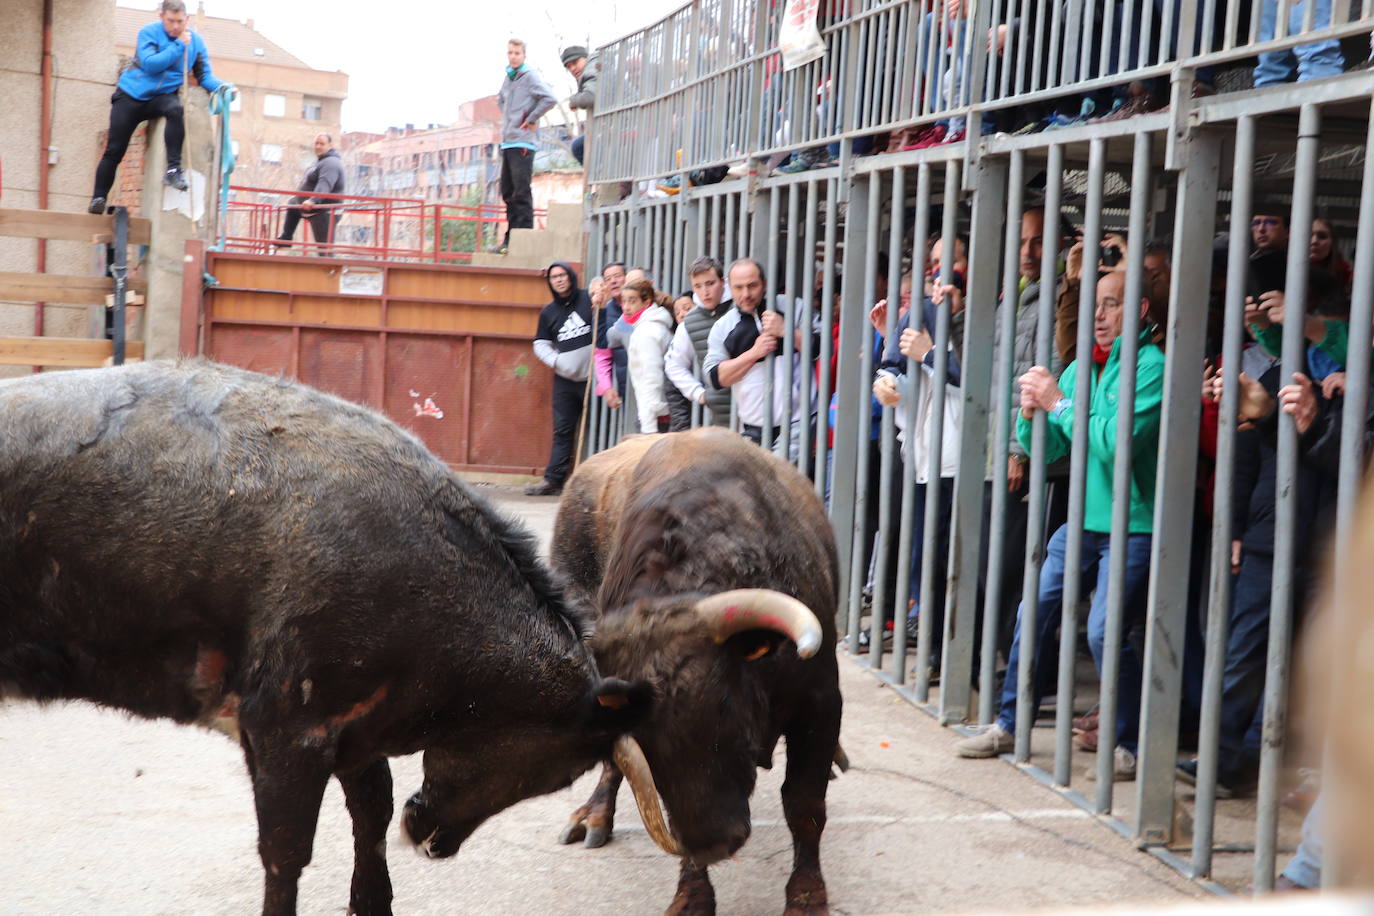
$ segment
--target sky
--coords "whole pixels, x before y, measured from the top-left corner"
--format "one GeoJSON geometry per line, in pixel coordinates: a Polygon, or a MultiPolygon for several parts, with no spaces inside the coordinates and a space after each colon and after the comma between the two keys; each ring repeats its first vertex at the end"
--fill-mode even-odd
{"type": "MultiPolygon", "coordinates": [[[[258,31],[317,70],[341,70],[349,75],[349,96],[343,107],[343,129],[380,132],[389,126],[453,122],[462,102],[496,93],[503,75],[507,38],[520,37],[528,43],[529,59],[560,99],[573,93],[576,84],[560,65],[559,50],[569,44],[600,45],[647,26],[685,4],[687,0],[427,0],[301,2],[297,0],[204,0],[205,15],[243,20],[252,18],[258,31]],[[378,9],[395,9],[395,14],[378,14],[378,9]]],[[[119,0],[122,7],[156,9],[158,0],[119,0]]],[[[197,0],[187,0],[188,9],[194,11],[197,0]]]]}

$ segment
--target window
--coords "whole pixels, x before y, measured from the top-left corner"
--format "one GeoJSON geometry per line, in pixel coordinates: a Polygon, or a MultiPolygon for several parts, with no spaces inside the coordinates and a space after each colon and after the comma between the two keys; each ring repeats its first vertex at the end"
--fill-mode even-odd
{"type": "Polygon", "coordinates": [[[303,111],[302,115],[303,119],[308,120],[317,121],[322,119],[322,115],[323,103],[321,99],[305,97],[303,101],[303,111]]]}
{"type": "Polygon", "coordinates": [[[264,97],[263,113],[267,116],[283,117],[285,113],[286,98],[283,94],[267,93],[264,97]]]}
{"type": "Polygon", "coordinates": [[[261,145],[260,154],[261,161],[270,164],[279,164],[282,162],[283,150],[282,146],[278,144],[269,144],[265,143],[261,145]]]}

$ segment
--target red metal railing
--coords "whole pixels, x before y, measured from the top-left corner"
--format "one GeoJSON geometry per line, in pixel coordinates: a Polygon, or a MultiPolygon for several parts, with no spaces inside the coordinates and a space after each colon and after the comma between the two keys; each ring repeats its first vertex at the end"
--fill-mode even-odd
{"type": "MultiPolygon", "coordinates": [[[[281,252],[296,255],[323,255],[384,260],[438,263],[467,263],[475,252],[496,251],[506,232],[505,208],[501,205],[468,206],[404,198],[330,194],[311,194],[311,200],[326,199],[334,202],[303,211],[292,240],[281,240],[283,225],[300,191],[231,185],[231,197],[225,213],[225,251],[257,253],[281,252]],[[326,222],[325,239],[314,238],[315,223],[326,222]],[[335,214],[328,222],[309,217],[322,211],[335,214]]],[[[534,229],[546,228],[547,210],[534,210],[534,229]]]]}

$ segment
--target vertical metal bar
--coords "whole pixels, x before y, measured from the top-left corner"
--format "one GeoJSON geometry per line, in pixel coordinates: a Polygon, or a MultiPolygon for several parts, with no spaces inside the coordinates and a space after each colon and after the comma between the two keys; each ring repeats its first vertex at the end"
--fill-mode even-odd
{"type": "Polygon", "coordinates": [[[725,226],[724,230],[725,246],[725,255],[723,259],[726,267],[740,256],[736,240],[736,196],[733,192],[725,196],[725,226]]]}
{"type": "MultiPolygon", "coordinates": [[[[877,489],[878,534],[873,560],[872,614],[875,622],[891,612],[895,631],[897,617],[906,615],[903,603],[897,600],[890,608],[886,572],[892,548],[891,490],[894,468],[895,424],[892,410],[884,408],[882,414],[879,448],[879,481],[877,489]]],[[[905,191],[905,167],[899,166],[894,169],[890,202],[890,223],[888,233],[888,276],[887,315],[882,337],[884,352],[892,345],[897,321],[900,284],[905,191]]],[[[870,666],[881,671],[881,628],[879,628],[879,641],[870,645],[870,666]]],[[[904,656],[894,654],[894,661],[899,670],[904,667],[904,656]]],[[[870,372],[867,378],[874,378],[876,373],[870,372]]],[[[871,352],[873,348],[871,342],[867,348],[871,352]]]]}
{"type": "MultiPolygon", "coordinates": [[[[1075,663],[1078,634],[1078,610],[1082,589],[1083,554],[1088,422],[1090,407],[1093,330],[1093,315],[1096,305],[1097,253],[1102,234],[1103,181],[1106,149],[1105,139],[1095,137],[1091,142],[1083,230],[1083,252],[1079,293],[1071,454],[1062,607],[1058,687],[1056,710],[1054,771],[1056,785],[1069,786],[1072,760],[1071,729],[1075,679],[1075,663]]],[[[1046,213],[1046,226],[1052,217],[1046,213]]]]}
{"type": "MultiPolygon", "coordinates": [[[[778,241],[780,224],[781,189],[774,185],[769,191],[768,228],[767,234],[766,295],[764,310],[777,310],[777,281],[778,241]]],[[[775,395],[775,367],[778,355],[769,355],[765,360],[765,398],[761,436],[761,447],[770,451],[773,446],[773,427],[776,421],[774,401],[775,395]]],[[[791,325],[783,311],[784,326],[791,325]]]]}
{"type": "MultiPolygon", "coordinates": [[[[1347,382],[1343,417],[1335,547],[1337,568],[1342,568],[1348,560],[1357,506],[1356,496],[1362,474],[1362,442],[1369,396],[1370,350],[1371,325],[1374,321],[1374,158],[1365,156],[1354,265],[1354,274],[1347,361],[1347,382]]],[[[1374,142],[1374,107],[1371,107],[1367,148],[1374,142]]]]}
{"type": "MultiPolygon", "coordinates": [[[[1006,517],[1008,498],[1008,462],[1012,407],[1012,379],[1019,280],[1019,254],[1024,186],[1024,150],[1014,150],[1010,156],[1002,274],[1002,292],[998,315],[995,381],[994,426],[988,562],[984,590],[984,615],[979,685],[979,723],[990,724],[995,721],[997,708],[996,657],[1002,595],[1002,570],[1006,548],[1006,517]]],[[[1017,673],[1008,671],[1006,677],[1016,677],[1017,673]]]]}
{"type": "Polygon", "coordinates": [[[737,258],[749,256],[751,249],[751,242],[749,221],[750,211],[750,202],[746,193],[742,191],[739,195],[739,228],[737,258]]]}
{"type": "MultiPolygon", "coordinates": [[[[1095,77],[1114,72],[1119,72],[1121,68],[1118,61],[1115,66],[1111,60],[1111,38],[1114,28],[1118,27],[1115,21],[1115,2],[1106,2],[1103,14],[1101,35],[1101,44],[1097,69],[1091,75],[1095,77]]],[[[1121,44],[1121,51],[1123,55],[1127,41],[1123,36],[1121,44]]],[[[1128,29],[1122,28],[1123,35],[1128,34],[1128,29]]]]}
{"type": "MultiPolygon", "coordinates": [[[[1371,356],[1371,332],[1374,321],[1374,161],[1366,155],[1354,263],[1353,295],[1350,316],[1346,371],[1347,381],[1342,420],[1335,539],[1336,569],[1345,569],[1350,562],[1359,490],[1365,457],[1363,443],[1369,400],[1371,356]]],[[[1350,851],[1341,846],[1328,843],[1323,849],[1322,888],[1330,888],[1348,884],[1350,851]]],[[[1324,785],[1343,785],[1339,768],[1350,765],[1329,752],[1325,755],[1324,785]]],[[[1348,665],[1340,664],[1330,675],[1334,697],[1347,695],[1350,683],[1348,665]]],[[[1356,610],[1352,603],[1338,598],[1327,611],[1343,619],[1356,610]]],[[[1374,142],[1374,111],[1371,111],[1368,143],[1374,142]]],[[[1335,623],[1332,632],[1349,632],[1343,623],[1335,623]]]]}
{"type": "MultiPolygon", "coordinates": [[[[847,588],[849,615],[850,650],[857,655],[862,591],[866,572],[864,563],[869,469],[867,456],[871,431],[870,391],[862,380],[872,377],[872,352],[867,315],[868,308],[875,301],[882,177],[876,172],[855,181],[846,228],[846,251],[864,251],[862,282],[854,283],[850,272],[843,278],[843,303],[840,316],[840,350],[837,387],[838,399],[831,511],[837,522],[846,516],[846,501],[852,509],[847,542],[839,555],[849,561],[847,588]],[[856,239],[859,231],[855,224],[862,218],[862,235],[856,239]]],[[[880,615],[873,614],[869,663],[881,658],[882,628],[880,615]]]]}
{"type": "MultiPolygon", "coordinates": [[[[945,408],[948,386],[949,344],[951,315],[949,297],[944,297],[937,310],[937,322],[934,337],[934,360],[930,406],[926,499],[922,534],[923,542],[920,596],[918,610],[917,664],[914,691],[921,703],[928,700],[935,637],[933,615],[937,592],[947,601],[948,556],[943,567],[937,566],[938,545],[943,491],[942,473],[945,408]]],[[[941,237],[942,253],[940,283],[952,283],[960,178],[957,160],[950,160],[945,163],[941,237]]]]}
{"type": "MultiPolygon", "coordinates": [[[[1032,443],[1029,452],[1030,485],[1022,607],[1019,613],[1021,623],[1014,755],[1017,762],[1029,761],[1031,733],[1038,711],[1034,695],[1034,659],[1036,654],[1039,582],[1045,547],[1045,521],[1047,478],[1045,461],[1047,418],[1044,410],[1036,409],[1032,421],[1032,443]]],[[[1048,150],[1047,183],[1044,210],[1044,240],[1038,304],[1035,365],[1051,365],[1053,342],[1054,293],[1058,258],[1057,245],[1048,240],[1059,238],[1057,229],[1061,202],[1064,150],[1062,144],[1055,143],[1048,150]]]]}
{"type": "MultiPolygon", "coordinates": [[[[1153,519],[1148,617],[1142,690],[1140,750],[1137,769],[1137,840],[1147,843],[1167,843],[1172,833],[1183,649],[1190,564],[1200,405],[1201,372],[1207,316],[1205,310],[1176,307],[1169,310],[1164,347],[1166,358],[1155,494],[1167,495],[1156,499],[1153,519]]],[[[1216,220],[1220,138],[1211,132],[1197,131],[1185,140],[1175,216],[1175,234],[1169,297],[1172,303],[1188,302],[1197,290],[1209,289],[1212,239],[1216,220]]]]}
{"type": "MultiPolygon", "coordinates": [[[[1119,676],[1126,602],[1136,597],[1125,593],[1133,477],[1132,458],[1140,336],[1144,246],[1138,242],[1130,246],[1124,294],[1117,401],[1111,529],[1109,547],[1106,631],[1102,656],[1096,808],[1098,813],[1110,813],[1112,806],[1119,676]]],[[[1128,231],[1128,239],[1144,240],[1150,193],[1151,135],[1142,132],[1135,134],[1128,231]]]]}
{"type": "MultiPolygon", "coordinates": [[[[796,350],[795,331],[801,328],[803,333],[809,334],[809,327],[798,323],[797,306],[797,278],[799,235],[801,228],[800,195],[800,184],[792,183],[788,190],[786,229],[787,246],[785,262],[783,287],[786,305],[784,310],[787,331],[784,337],[782,350],[784,362],[784,389],[788,394],[783,414],[779,421],[785,446],[782,451],[783,456],[791,460],[792,429],[794,417],[794,406],[798,408],[806,402],[794,402],[796,376],[795,358],[796,350]]],[[[770,234],[779,233],[783,227],[776,223],[770,234]]]]}
{"type": "MultiPolygon", "coordinates": [[[[1057,84],[1062,85],[1078,81],[1077,70],[1080,53],[1080,46],[1088,36],[1083,17],[1085,0],[1069,0],[1069,8],[1066,14],[1064,54],[1057,84]]],[[[1091,16],[1090,8],[1087,15],[1091,16]]]]}
{"type": "Polygon", "coordinates": [[[989,405],[991,400],[996,320],[999,238],[1006,213],[1007,169],[1006,159],[982,157],[976,167],[979,171],[973,199],[960,392],[963,404],[958,473],[955,480],[950,535],[951,602],[946,610],[947,631],[945,660],[942,665],[941,720],[947,722],[966,720],[972,711],[971,683],[979,592],[979,573],[984,531],[984,483],[987,460],[989,405]]]}
{"type": "Polygon", "coordinates": [[[802,412],[797,462],[804,472],[815,474],[815,479],[820,480],[824,476],[815,470],[811,450],[813,425],[810,414],[814,407],[815,389],[812,384],[816,355],[813,350],[814,302],[816,271],[816,242],[819,195],[817,181],[809,180],[806,187],[806,207],[804,245],[800,265],[803,272],[801,289],[802,303],[802,316],[801,321],[802,339],[801,378],[799,405],[802,412]]]}
{"type": "Polygon", "coordinates": [[[1239,397],[1238,380],[1244,333],[1245,281],[1249,251],[1255,141],[1255,118],[1242,114],[1236,125],[1222,361],[1223,393],[1219,409],[1213,505],[1212,543],[1205,657],[1198,745],[1192,865],[1195,876],[1210,877],[1213,847],[1222,683],[1226,660],[1232,574],[1231,567],[1232,513],[1234,498],[1233,480],[1239,397]]]}
{"type": "MultiPolygon", "coordinates": [[[[907,612],[904,602],[911,590],[911,562],[914,540],[918,535],[915,529],[915,514],[916,458],[914,442],[908,441],[902,463],[902,495],[895,589],[896,606],[901,612],[894,617],[894,634],[893,653],[895,661],[894,681],[899,685],[905,683],[906,669],[905,657],[908,643],[907,612]]],[[[917,180],[911,261],[912,283],[912,305],[909,314],[909,327],[920,330],[923,323],[923,306],[921,290],[923,286],[931,203],[931,167],[929,162],[921,162],[917,168],[917,180]]],[[[909,382],[908,398],[897,408],[905,411],[905,427],[914,433],[918,407],[925,382],[923,371],[914,359],[907,358],[905,371],[909,382]]]]}
{"type": "Polygon", "coordinates": [[[838,179],[828,179],[826,184],[825,237],[824,245],[820,340],[820,362],[817,419],[816,458],[816,491],[818,496],[825,497],[829,491],[828,486],[830,477],[829,416],[828,411],[831,394],[834,347],[832,328],[834,320],[834,279],[837,227],[838,179]]]}
{"type": "Polygon", "coordinates": [[[1044,34],[1046,27],[1046,21],[1045,11],[1042,6],[1040,13],[1036,18],[1035,34],[1032,63],[1032,74],[1029,89],[1033,91],[1044,88],[1041,83],[1042,65],[1045,54],[1045,47],[1044,34]]]}
{"type": "Polygon", "coordinates": [[[1063,2],[1052,3],[1053,7],[1050,28],[1050,33],[1047,52],[1046,81],[1046,88],[1051,86],[1060,85],[1058,76],[1060,61],[1060,49],[1061,31],[1063,27],[1063,2]]]}
{"type": "MultiPolygon", "coordinates": [[[[1293,417],[1281,412],[1278,421],[1274,563],[1268,642],[1258,796],[1254,882],[1257,891],[1272,890],[1278,829],[1281,768],[1286,731],[1292,622],[1297,590],[1294,578],[1297,537],[1298,435],[1293,417]]],[[[1300,110],[1290,225],[1296,229],[1297,240],[1289,245],[1285,297],[1285,320],[1283,332],[1282,378],[1286,383],[1306,368],[1304,329],[1309,268],[1308,251],[1300,242],[1304,234],[1310,235],[1314,205],[1317,159],[1321,120],[1319,107],[1308,102],[1300,110]]]]}

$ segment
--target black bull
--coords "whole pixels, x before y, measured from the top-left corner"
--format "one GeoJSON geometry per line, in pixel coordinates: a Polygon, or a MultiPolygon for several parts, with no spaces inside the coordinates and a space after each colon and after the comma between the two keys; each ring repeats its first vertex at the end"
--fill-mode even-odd
{"type": "MultiPolygon", "coordinates": [[[[785,890],[788,914],[821,914],[828,910],[818,851],[832,760],[844,760],[837,747],[842,706],[835,655],[838,558],[831,527],[809,481],[789,465],[729,431],[712,429],[634,438],[585,462],[567,483],[555,526],[552,561],[568,580],[569,599],[593,605],[598,618],[592,643],[600,671],[652,684],[657,695],[652,717],[634,731],[668,815],[671,832],[663,830],[656,799],[627,771],[651,833],[667,851],[682,855],[680,882],[670,913],[712,913],[715,902],[706,867],[734,853],[750,835],[749,801],[759,766],[769,767],[779,736],[786,736],[787,768],[781,797],[794,848],[793,871],[785,890]]],[[[616,793],[625,762],[617,755],[589,802],[575,813],[561,840],[601,846],[612,830],[616,793]]]]}
{"type": "Polygon", "coordinates": [[[0,383],[0,696],[89,700],[144,716],[218,726],[239,736],[253,785],[265,879],[264,913],[292,913],[300,871],[308,863],[321,797],[331,774],[340,781],[353,822],[355,863],[349,906],[356,913],[388,913],[392,897],[383,841],[393,810],[388,757],[424,751],[422,787],[406,805],[403,830],[430,857],[449,856],[484,819],[523,798],[562,788],[610,752],[614,741],[648,712],[650,689],[598,677],[583,628],[537,561],[530,536],[479,501],[413,437],[368,410],[293,384],[198,361],[44,375],[0,383]]]}

